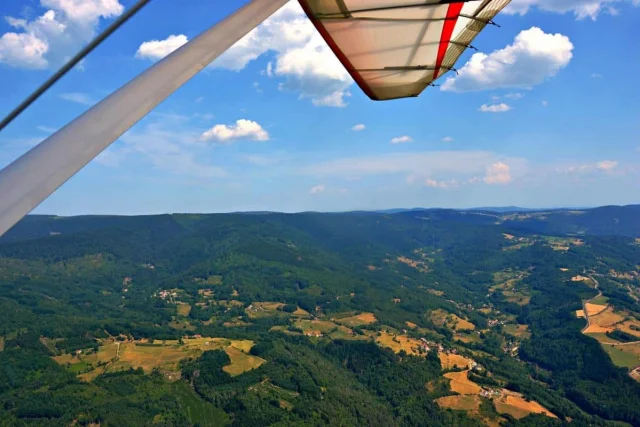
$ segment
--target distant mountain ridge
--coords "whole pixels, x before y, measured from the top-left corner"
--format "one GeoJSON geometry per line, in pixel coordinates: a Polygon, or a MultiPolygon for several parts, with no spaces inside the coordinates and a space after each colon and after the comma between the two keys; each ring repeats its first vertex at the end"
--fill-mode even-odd
{"type": "Polygon", "coordinates": [[[198,220],[214,220],[225,221],[240,217],[248,218],[252,215],[257,217],[272,216],[276,220],[283,218],[292,218],[302,221],[323,222],[327,218],[342,218],[346,221],[351,221],[355,218],[387,217],[390,215],[410,222],[426,220],[487,226],[506,226],[515,232],[554,235],[613,235],[640,238],[640,205],[628,205],[626,206],[605,206],[587,209],[546,209],[537,210],[513,207],[496,208],[454,209],[435,208],[391,209],[380,211],[357,211],[337,213],[306,212],[302,213],[256,212],[201,214],[172,214],[129,216],[89,215],[66,217],[47,215],[28,215],[0,239],[0,243],[100,230],[129,229],[133,226],[146,227],[150,222],[163,227],[171,223],[198,220]]]}

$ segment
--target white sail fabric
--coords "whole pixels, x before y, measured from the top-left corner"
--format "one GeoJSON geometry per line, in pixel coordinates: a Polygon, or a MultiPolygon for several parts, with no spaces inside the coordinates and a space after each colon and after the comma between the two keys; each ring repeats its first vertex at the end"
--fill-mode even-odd
{"type": "Polygon", "coordinates": [[[327,43],[363,91],[373,100],[384,100],[417,96],[434,81],[453,68],[457,60],[472,41],[501,10],[509,4],[510,0],[479,0],[473,1],[421,0],[299,0],[301,5],[327,43]]]}

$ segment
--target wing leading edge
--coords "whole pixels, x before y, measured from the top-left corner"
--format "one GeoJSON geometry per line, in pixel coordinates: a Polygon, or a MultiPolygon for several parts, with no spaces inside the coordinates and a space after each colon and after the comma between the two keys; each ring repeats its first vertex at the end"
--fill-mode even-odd
{"type": "Polygon", "coordinates": [[[298,0],[303,9],[327,43],[364,93],[373,100],[386,100],[418,96],[423,90],[455,66],[456,61],[475,38],[500,11],[509,4],[511,0],[479,0],[471,1],[429,0],[424,1],[396,0],[298,0]]]}

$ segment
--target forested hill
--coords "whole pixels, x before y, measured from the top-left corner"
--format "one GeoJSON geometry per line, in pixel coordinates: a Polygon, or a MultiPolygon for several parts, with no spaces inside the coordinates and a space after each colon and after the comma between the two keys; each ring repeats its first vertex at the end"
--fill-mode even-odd
{"type": "MultiPolygon", "coordinates": [[[[640,205],[608,206],[590,209],[576,210],[561,209],[553,210],[526,210],[518,208],[494,208],[463,210],[439,209],[394,209],[386,211],[341,213],[337,214],[309,213],[296,214],[311,221],[318,216],[330,216],[338,223],[344,215],[371,216],[370,220],[375,220],[379,217],[388,219],[390,214],[402,217],[460,221],[481,224],[490,222],[533,233],[590,235],[611,235],[640,237],[640,205]],[[482,215],[493,219],[482,218],[482,215]]],[[[30,215],[26,217],[1,238],[0,242],[6,242],[109,228],[152,227],[170,217],[182,226],[189,227],[209,219],[220,218],[226,219],[240,215],[261,216],[269,216],[279,218],[288,218],[292,215],[267,212],[230,214],[203,214],[191,215],[187,214],[142,216],[102,216],[98,215],[67,217],[47,215],[30,215]]]]}
{"type": "Polygon", "coordinates": [[[640,206],[610,207],[582,210],[511,211],[422,209],[395,212],[184,214],[143,216],[28,216],[0,240],[0,419],[0,425],[190,426],[195,425],[282,426],[559,425],[640,425],[640,206]]]}

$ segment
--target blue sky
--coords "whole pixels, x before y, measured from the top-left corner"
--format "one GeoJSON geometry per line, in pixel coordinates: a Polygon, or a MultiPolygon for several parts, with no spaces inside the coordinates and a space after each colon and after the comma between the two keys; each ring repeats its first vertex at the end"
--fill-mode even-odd
{"type": "MultiPolygon", "coordinates": [[[[473,43],[480,52],[467,51],[457,63],[459,76],[449,74],[417,98],[374,103],[361,93],[293,1],[184,86],[45,201],[35,212],[67,215],[92,213],[134,214],[176,212],[222,212],[242,210],[323,211],[401,207],[458,207],[513,205],[533,207],[586,206],[640,203],[640,87],[632,78],[640,74],[640,52],[637,47],[640,6],[637,0],[516,0],[495,19],[501,27],[488,26],[473,43]]],[[[155,0],[0,134],[0,166],[4,166],[170,52],[243,5],[244,1],[155,0]]],[[[62,63],[131,4],[133,0],[17,0],[0,4],[0,79],[1,83],[0,114],[7,114],[62,63]]]]}

